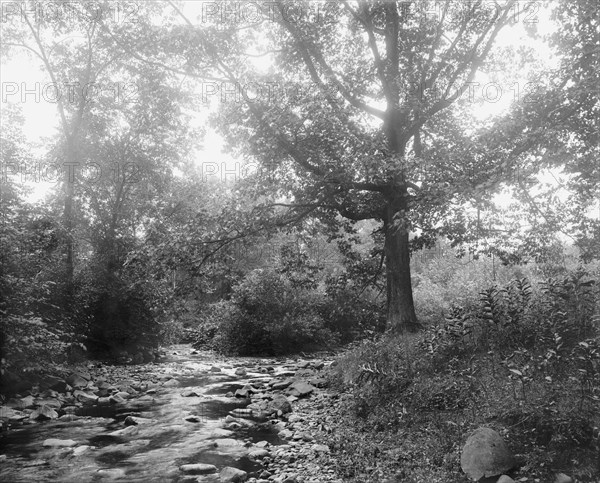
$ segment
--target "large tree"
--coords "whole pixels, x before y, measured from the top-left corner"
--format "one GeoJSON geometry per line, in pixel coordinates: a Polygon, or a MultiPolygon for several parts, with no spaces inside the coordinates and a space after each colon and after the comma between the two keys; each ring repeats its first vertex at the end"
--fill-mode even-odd
{"type": "MultiPolygon", "coordinates": [[[[221,108],[215,122],[231,149],[260,165],[247,186],[259,202],[254,211],[261,221],[275,214],[279,220],[293,221],[314,215],[335,224],[342,217],[353,221],[373,219],[381,222],[384,240],[389,328],[407,332],[418,328],[412,297],[409,251],[445,232],[461,238],[481,232],[478,220],[473,223],[461,209],[468,202],[479,208],[504,181],[513,179],[516,162],[526,158],[534,168],[539,166],[539,154],[547,147],[559,149],[558,142],[543,131],[576,111],[566,109],[556,118],[556,104],[540,102],[533,109],[521,101],[509,115],[480,127],[460,102],[476,94],[496,98],[497,90],[481,91],[474,82],[478,73],[528,61],[532,48],[493,49],[500,32],[516,22],[536,22],[537,5],[512,2],[386,2],[269,2],[262,16],[210,4],[195,18],[185,2],[168,2],[174,15],[163,15],[163,24],[122,30],[116,38],[133,56],[151,65],[201,81],[199,89],[204,103],[218,102],[221,108]]],[[[561,78],[554,90],[567,86],[561,78]]]]}
{"type": "Polygon", "coordinates": [[[288,4],[276,3],[263,24],[267,29],[253,29],[217,15],[203,17],[203,25],[196,25],[179,9],[184,25],[172,25],[171,38],[186,39],[190,47],[179,52],[172,50],[163,59],[200,78],[220,78],[223,82],[203,83],[203,95],[218,99],[224,107],[218,125],[232,147],[262,164],[254,180],[266,187],[275,175],[279,182],[274,202],[263,207],[283,206],[299,215],[331,216],[333,212],[351,220],[374,219],[382,221],[385,240],[388,327],[402,332],[418,329],[412,296],[409,234],[420,226],[428,234],[456,193],[462,189],[460,142],[455,143],[455,153],[440,149],[424,159],[423,150],[461,131],[451,106],[466,92],[490,53],[499,32],[519,15],[512,0],[502,6],[485,2],[443,2],[432,13],[429,2],[346,2],[319,4],[319,13],[312,2],[296,2],[293,19],[288,4]],[[252,60],[263,55],[271,62],[268,70],[252,60]]]}

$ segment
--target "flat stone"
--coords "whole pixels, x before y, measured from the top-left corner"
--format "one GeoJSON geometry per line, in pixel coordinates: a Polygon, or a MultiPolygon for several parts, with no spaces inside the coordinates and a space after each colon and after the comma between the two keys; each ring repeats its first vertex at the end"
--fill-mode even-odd
{"type": "Polygon", "coordinates": [[[199,397],[200,395],[196,393],[196,392],[192,390],[188,390],[181,393],[181,396],[184,397],[199,397]]]}
{"type": "Polygon", "coordinates": [[[286,381],[281,381],[273,383],[272,385],[272,389],[275,390],[282,390],[286,388],[291,385],[292,381],[293,380],[284,380],[286,381]]]}
{"type": "Polygon", "coordinates": [[[75,396],[76,400],[80,402],[85,405],[93,405],[97,403],[98,399],[98,397],[93,394],[90,394],[86,392],[80,390],[76,390],[73,394],[75,396]]]}
{"type": "Polygon", "coordinates": [[[6,403],[6,406],[15,409],[23,409],[34,408],[36,404],[35,400],[32,396],[28,396],[21,399],[13,398],[9,399],[6,403]]]}
{"type": "Polygon", "coordinates": [[[101,469],[97,471],[97,474],[111,478],[124,478],[126,475],[125,470],[117,468],[110,468],[108,469],[101,469]]]}
{"type": "Polygon", "coordinates": [[[220,368],[215,366],[212,366],[209,370],[209,371],[214,373],[218,373],[222,372],[220,368]]]}
{"type": "Polygon", "coordinates": [[[0,418],[15,422],[23,420],[29,416],[27,414],[18,410],[8,407],[0,407],[0,418]]]}
{"type": "Polygon", "coordinates": [[[262,449],[256,449],[249,452],[249,456],[254,459],[256,460],[261,459],[267,456],[270,454],[268,450],[262,449]]]}
{"type": "Polygon", "coordinates": [[[118,430],[108,433],[110,437],[111,436],[117,437],[130,436],[136,435],[139,431],[138,427],[136,426],[127,426],[126,428],[118,430]]]}
{"type": "Polygon", "coordinates": [[[195,464],[186,464],[179,467],[180,471],[187,474],[194,474],[199,475],[217,473],[217,467],[210,464],[197,463],[195,464]]]}
{"type": "Polygon", "coordinates": [[[178,381],[175,379],[170,379],[163,384],[164,387],[175,387],[179,386],[179,381],[178,381]]]}
{"type": "Polygon", "coordinates": [[[222,483],[240,483],[246,481],[247,477],[247,473],[244,471],[236,468],[230,467],[224,467],[219,474],[219,478],[222,483]]]}
{"type": "Polygon", "coordinates": [[[287,388],[286,393],[293,396],[300,397],[306,396],[312,393],[315,389],[315,387],[308,383],[303,381],[297,381],[292,384],[287,388]]]}
{"type": "Polygon", "coordinates": [[[45,447],[72,447],[77,445],[77,442],[71,439],[64,440],[58,439],[54,439],[50,438],[52,439],[47,439],[41,444],[45,447]]]}
{"type": "Polygon", "coordinates": [[[241,446],[241,442],[235,439],[231,438],[219,438],[214,440],[214,446],[221,447],[234,447],[241,446]]]}
{"type": "Polygon", "coordinates": [[[73,451],[73,455],[78,456],[85,453],[86,452],[92,448],[88,445],[77,446],[73,451]]]}
{"type": "Polygon", "coordinates": [[[89,379],[86,379],[79,374],[75,373],[66,378],[66,382],[71,386],[75,388],[82,388],[87,386],[88,384],[89,379]]]}
{"type": "Polygon", "coordinates": [[[229,438],[234,435],[234,432],[226,429],[220,428],[216,428],[210,433],[210,437],[211,439],[218,438],[229,438]]]}

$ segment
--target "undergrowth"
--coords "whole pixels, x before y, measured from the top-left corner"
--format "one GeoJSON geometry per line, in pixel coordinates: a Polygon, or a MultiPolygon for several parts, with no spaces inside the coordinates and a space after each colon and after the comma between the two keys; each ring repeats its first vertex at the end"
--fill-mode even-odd
{"type": "Polygon", "coordinates": [[[369,482],[382,481],[382,475],[396,475],[397,481],[408,482],[465,481],[460,466],[460,452],[470,432],[480,426],[492,427],[503,435],[514,453],[521,456],[522,464],[516,474],[527,481],[552,482],[557,472],[564,472],[580,482],[598,482],[600,477],[600,353],[598,303],[598,287],[585,271],[577,270],[560,279],[552,279],[533,285],[525,278],[513,280],[505,285],[493,285],[482,291],[478,302],[465,306],[454,306],[443,322],[415,336],[385,336],[357,344],[340,359],[330,374],[332,385],[350,394],[342,413],[346,415],[330,441],[338,456],[340,473],[351,481],[369,482]]]}

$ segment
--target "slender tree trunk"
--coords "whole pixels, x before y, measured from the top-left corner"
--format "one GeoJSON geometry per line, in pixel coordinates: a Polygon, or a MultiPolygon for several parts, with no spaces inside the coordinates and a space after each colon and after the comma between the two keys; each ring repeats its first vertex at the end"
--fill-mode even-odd
{"type": "Polygon", "coordinates": [[[404,214],[406,206],[405,196],[400,195],[390,200],[387,207],[384,221],[387,291],[387,329],[399,333],[414,332],[419,329],[414,307],[410,267],[409,235],[404,218],[404,214]]]}
{"type": "Polygon", "coordinates": [[[67,140],[67,147],[65,169],[65,188],[64,219],[64,223],[66,234],[66,245],[65,250],[66,254],[65,265],[66,273],[67,295],[71,294],[73,289],[74,267],[74,235],[73,230],[74,226],[73,219],[73,203],[75,178],[70,170],[74,165],[75,157],[75,151],[72,140],[67,140]]]}

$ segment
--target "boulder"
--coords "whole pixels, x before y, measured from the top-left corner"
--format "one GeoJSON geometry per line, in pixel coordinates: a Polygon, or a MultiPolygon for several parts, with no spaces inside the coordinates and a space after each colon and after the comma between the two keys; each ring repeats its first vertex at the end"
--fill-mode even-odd
{"type": "Polygon", "coordinates": [[[35,420],[43,420],[56,419],[58,418],[58,414],[55,410],[48,406],[42,405],[30,414],[30,419],[35,420]]]}
{"type": "Polygon", "coordinates": [[[273,396],[272,400],[268,403],[267,410],[268,413],[276,413],[280,411],[284,414],[292,412],[292,407],[290,403],[286,397],[280,394],[278,394],[273,396]]]}
{"type": "Polygon", "coordinates": [[[239,376],[244,377],[247,375],[247,372],[245,368],[241,367],[235,370],[235,375],[239,376]]]}
{"type": "Polygon", "coordinates": [[[82,388],[87,386],[88,382],[88,380],[83,377],[79,374],[78,373],[74,373],[67,377],[66,382],[71,386],[75,388],[82,388]]]}
{"type": "Polygon", "coordinates": [[[310,384],[306,382],[302,381],[297,381],[292,384],[287,388],[286,393],[293,396],[299,397],[303,397],[308,395],[312,393],[315,388],[310,384]]]}
{"type": "Polygon", "coordinates": [[[62,402],[55,398],[45,398],[43,399],[37,399],[35,402],[36,404],[41,406],[44,405],[56,410],[60,409],[62,406],[62,402]]]}
{"type": "Polygon", "coordinates": [[[294,433],[290,430],[288,429],[284,429],[278,433],[279,438],[287,440],[292,438],[294,433]]]}
{"type": "Polygon", "coordinates": [[[11,398],[6,402],[6,406],[15,409],[28,409],[36,407],[36,402],[32,396],[28,396],[23,398],[11,398]]]}
{"type": "Polygon", "coordinates": [[[255,460],[259,460],[267,456],[270,454],[268,450],[264,449],[256,449],[249,452],[249,457],[255,460]]]}
{"type": "Polygon", "coordinates": [[[469,477],[475,481],[479,480],[484,477],[490,477],[500,475],[512,469],[516,464],[515,458],[502,438],[497,432],[490,428],[478,428],[468,438],[461,454],[461,468],[469,477]]]}
{"type": "Polygon", "coordinates": [[[121,396],[120,393],[117,393],[112,395],[108,397],[110,404],[122,404],[126,402],[126,399],[121,396]]]}
{"type": "Polygon", "coordinates": [[[252,394],[258,392],[257,389],[250,385],[246,385],[241,388],[242,389],[237,389],[235,392],[235,397],[245,398],[249,398],[252,394]]]}
{"type": "Polygon", "coordinates": [[[232,467],[224,467],[219,474],[219,478],[220,482],[225,483],[240,483],[246,481],[247,477],[247,473],[245,471],[232,467]]]}
{"type": "Polygon", "coordinates": [[[502,475],[497,481],[496,483],[516,483],[514,479],[513,479],[507,475],[502,475]]]}
{"type": "Polygon", "coordinates": [[[15,422],[21,421],[27,418],[28,416],[27,414],[18,410],[8,407],[4,407],[0,406],[0,419],[15,422]]]}
{"type": "Polygon", "coordinates": [[[63,379],[49,375],[45,375],[39,386],[61,392],[67,392],[67,382],[63,379]]]}
{"type": "Polygon", "coordinates": [[[322,388],[326,387],[328,383],[327,379],[323,378],[313,378],[309,380],[309,382],[310,384],[318,388],[322,388]]]}
{"type": "Polygon", "coordinates": [[[570,477],[567,475],[563,473],[558,473],[555,478],[554,483],[573,483],[574,480],[570,477]]]}

